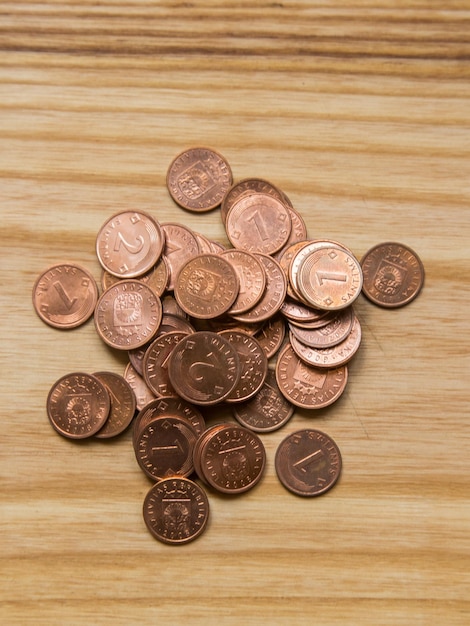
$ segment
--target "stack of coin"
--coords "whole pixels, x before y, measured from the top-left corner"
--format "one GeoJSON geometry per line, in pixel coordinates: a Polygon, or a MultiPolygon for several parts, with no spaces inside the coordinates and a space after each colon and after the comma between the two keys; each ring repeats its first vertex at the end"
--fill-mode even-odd
{"type": "MultiPolygon", "coordinates": [[[[424,273],[421,261],[409,247],[391,242],[372,248],[359,262],[349,248],[337,241],[310,239],[304,222],[284,192],[265,179],[250,178],[234,183],[228,160],[212,149],[197,146],[181,153],[171,162],[167,174],[168,191],[175,202],[185,210],[202,213],[219,207],[229,246],[216,242],[180,223],[162,223],[143,211],[124,211],[107,218],[96,238],[96,254],[102,269],[101,296],[91,273],[75,264],[58,264],[44,271],[33,286],[33,304],[38,315],[49,325],[65,329],[83,325],[93,314],[97,335],[110,347],[127,353],[129,361],[122,376],[108,372],[67,374],[52,386],[46,403],[53,429],[68,438],[109,438],[124,432],[135,416],[132,434],[136,462],[154,484],[144,500],[144,518],[151,534],[165,543],[180,544],[198,537],[206,527],[210,507],[203,487],[194,482],[199,478],[207,488],[226,493],[243,493],[257,484],[263,475],[266,454],[259,434],[284,427],[294,414],[294,408],[321,409],[340,399],[348,380],[348,365],[361,344],[361,326],[352,306],[361,291],[374,303],[390,308],[409,303],[422,288],[424,273]],[[233,421],[206,425],[205,409],[221,404],[232,411],[233,421]]],[[[342,467],[339,450],[329,435],[310,429],[290,434],[278,448],[275,468],[282,485],[297,495],[320,495],[336,484],[342,467]]]]}

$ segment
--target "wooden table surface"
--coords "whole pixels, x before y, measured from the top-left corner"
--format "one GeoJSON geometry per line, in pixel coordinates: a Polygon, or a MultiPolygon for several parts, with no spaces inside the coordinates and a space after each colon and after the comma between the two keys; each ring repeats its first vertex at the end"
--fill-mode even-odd
{"type": "Polygon", "coordinates": [[[18,2],[0,2],[0,174],[2,306],[0,620],[5,625],[175,624],[462,625],[469,623],[470,518],[469,495],[470,53],[470,6],[467,0],[440,3],[375,0],[368,2],[194,2],[130,0],[18,2]],[[227,242],[218,211],[196,216],[176,207],[164,184],[168,165],[177,153],[191,145],[209,145],[229,160],[235,180],[252,176],[265,178],[282,188],[305,219],[310,238],[332,238],[349,246],[359,259],[375,243],[394,239],[416,249],[426,269],[425,287],[413,304],[398,310],[379,309],[360,296],[355,307],[363,328],[363,344],[350,366],[349,384],[342,398],[326,410],[297,412],[282,430],[263,436],[268,464],[261,484],[241,497],[223,497],[210,490],[211,518],[207,532],[193,543],[173,548],[155,541],[146,530],[141,513],[143,498],[151,484],[136,465],[129,432],[117,440],[76,443],[56,435],[46,418],[45,401],[52,382],[70,371],[123,370],[127,358],[108,349],[98,338],[92,321],[68,333],[45,326],[32,310],[31,289],[38,274],[50,264],[65,260],[83,263],[99,282],[101,271],[94,250],[96,232],[109,216],[128,207],[148,211],[161,222],[180,222],[216,240],[227,242]],[[300,498],[286,492],[274,473],[274,455],[281,438],[305,426],[324,430],[336,440],[343,455],[343,474],[334,489],[319,498],[300,498]]]}

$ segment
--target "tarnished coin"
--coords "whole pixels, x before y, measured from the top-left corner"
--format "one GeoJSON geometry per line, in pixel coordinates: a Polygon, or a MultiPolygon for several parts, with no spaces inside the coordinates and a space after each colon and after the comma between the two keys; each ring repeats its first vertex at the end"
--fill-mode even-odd
{"type": "Polygon", "coordinates": [[[175,475],[188,476],[194,470],[193,461],[193,449],[197,436],[196,432],[190,423],[185,419],[173,416],[163,416],[155,418],[140,430],[134,442],[135,456],[140,467],[149,478],[156,480],[175,475]]]}
{"type": "Polygon", "coordinates": [[[281,351],[276,362],[276,378],[281,392],[287,400],[297,406],[307,409],[319,409],[328,406],[337,400],[342,394],[346,386],[348,375],[347,365],[330,369],[323,369],[309,365],[299,358],[289,342],[281,351]]]}
{"type": "Polygon", "coordinates": [[[101,295],[96,306],[94,316],[96,329],[101,339],[111,347],[123,350],[129,350],[137,348],[149,342],[157,332],[162,318],[162,308],[161,301],[151,288],[137,280],[128,279],[120,281],[111,287],[101,295]]]}
{"type": "Polygon", "coordinates": [[[147,349],[144,356],[142,368],[144,379],[151,391],[158,397],[160,396],[173,395],[175,391],[170,381],[168,371],[168,364],[171,353],[181,339],[188,335],[187,333],[176,331],[171,331],[158,336],[150,345],[147,349]]]}
{"type": "Polygon", "coordinates": [[[165,235],[165,246],[163,252],[169,271],[169,277],[167,285],[167,290],[173,290],[175,279],[180,269],[188,259],[200,254],[200,250],[198,241],[192,230],[178,223],[163,223],[162,228],[165,235]]]}
{"type": "Polygon", "coordinates": [[[352,327],[346,338],[339,343],[328,347],[319,348],[306,345],[290,333],[290,342],[294,351],[304,362],[315,367],[324,368],[333,368],[338,367],[347,363],[353,358],[359,348],[361,341],[361,327],[358,318],[354,316],[352,327]]]}
{"type": "Polygon", "coordinates": [[[327,310],[336,310],[347,307],[353,303],[361,292],[363,280],[361,266],[353,254],[338,246],[331,245],[314,251],[305,258],[300,265],[297,276],[297,288],[304,298],[308,302],[314,307],[327,310]]]}
{"type": "Polygon", "coordinates": [[[255,306],[261,298],[264,292],[266,284],[266,277],[263,265],[254,255],[245,251],[233,248],[222,252],[220,255],[230,261],[237,274],[239,282],[239,289],[237,297],[235,301],[228,312],[230,314],[239,314],[245,312],[255,306]]]}
{"type": "Polygon", "coordinates": [[[252,488],[260,481],[265,467],[266,455],[264,446],[260,438],[250,430],[237,424],[226,424],[222,428],[216,429],[205,441],[200,452],[200,468],[207,483],[219,491],[225,493],[238,494],[247,491],[252,488]]]}
{"type": "Polygon", "coordinates": [[[300,496],[317,496],[325,493],[335,485],[339,478],[342,466],[342,461],[339,448],[332,438],[320,431],[312,429],[304,429],[293,433],[286,437],[279,445],[275,456],[275,469],[281,483],[291,492],[300,496]]]}
{"type": "Polygon", "coordinates": [[[246,323],[252,323],[265,321],[274,316],[280,310],[286,294],[287,286],[287,282],[284,274],[279,264],[275,259],[268,255],[256,253],[254,256],[260,261],[264,268],[266,276],[266,287],[261,298],[256,305],[244,313],[237,315],[231,315],[235,320],[246,323]]]}
{"type": "Polygon", "coordinates": [[[53,327],[64,329],[76,328],[87,321],[93,314],[98,297],[98,288],[92,275],[84,268],[76,264],[64,263],[52,266],[42,273],[35,282],[32,294],[34,308],[37,314],[44,322],[53,327]]]}
{"type": "Polygon", "coordinates": [[[173,350],[168,363],[168,370],[170,381],[178,395],[190,402],[199,405],[211,405],[219,403],[226,399],[234,389],[238,381],[240,373],[239,357],[236,350],[227,340],[216,333],[209,331],[199,331],[183,338],[173,350]]]}
{"type": "Polygon", "coordinates": [[[293,404],[286,400],[280,391],[276,379],[275,374],[272,370],[268,370],[264,384],[255,396],[246,402],[239,404],[233,406],[233,413],[238,422],[243,426],[253,431],[261,433],[274,431],[281,428],[289,421],[293,414],[294,410],[293,404]]]}
{"type": "Polygon", "coordinates": [[[46,404],[48,417],[53,427],[57,432],[65,437],[73,439],[83,439],[95,435],[104,425],[108,417],[110,409],[110,398],[106,387],[102,382],[92,375],[80,372],[75,372],[63,376],[53,384],[49,392],[46,404]]]}
{"type": "Polygon", "coordinates": [[[155,538],[164,543],[174,545],[186,544],[200,536],[206,528],[209,517],[209,501],[204,489],[190,479],[179,477],[170,477],[162,480],[153,485],[145,497],[143,508],[143,515],[145,523],[149,531],[155,538]]]}
{"type": "Polygon", "coordinates": [[[134,393],[136,400],[136,407],[139,411],[145,407],[150,402],[155,399],[155,395],[151,391],[145,382],[143,378],[130,363],[128,363],[123,374],[124,377],[131,387],[134,393]]]}
{"type": "Polygon", "coordinates": [[[206,252],[190,259],[182,266],[175,279],[174,288],[175,298],[183,310],[193,317],[199,319],[210,319],[218,317],[228,311],[234,303],[239,291],[239,281],[233,265],[221,255],[206,252]]]}
{"type": "Polygon", "coordinates": [[[411,248],[403,244],[394,242],[387,242],[376,245],[367,252],[361,260],[361,264],[364,277],[362,292],[372,302],[384,308],[396,308],[406,305],[417,297],[424,283],[424,268],[420,258],[411,248]]]}
{"type": "Polygon", "coordinates": [[[103,371],[92,374],[106,386],[110,399],[110,410],[108,418],[102,428],[96,433],[95,437],[102,439],[106,439],[114,437],[124,432],[131,423],[135,413],[136,407],[136,400],[135,395],[130,385],[124,377],[113,372],[106,371],[103,371]]]}
{"type": "Polygon", "coordinates": [[[194,147],[182,152],[171,162],[167,174],[167,186],[170,194],[174,201],[182,207],[193,212],[203,212],[211,210],[220,205],[223,198],[231,186],[233,181],[231,169],[227,160],[219,153],[212,149],[205,147],[194,147]]]}
{"type": "Polygon", "coordinates": [[[134,278],[145,273],[155,265],[163,251],[164,241],[164,235],[159,222],[149,215],[141,211],[126,211],[116,214],[106,221],[98,233],[96,241],[96,251],[99,261],[103,268],[111,274],[123,278],[134,278]]]}
{"type": "Polygon", "coordinates": [[[225,402],[232,403],[239,403],[247,400],[256,394],[264,383],[268,368],[268,359],[262,347],[255,338],[237,330],[225,330],[220,332],[220,335],[228,340],[236,350],[239,358],[240,368],[240,373],[238,383],[230,394],[225,398],[225,402]]]}
{"type": "Polygon", "coordinates": [[[235,248],[266,254],[272,254],[278,251],[286,244],[291,232],[291,220],[289,210],[282,202],[267,194],[258,193],[243,196],[233,204],[228,213],[225,225],[228,239],[235,248]]]}

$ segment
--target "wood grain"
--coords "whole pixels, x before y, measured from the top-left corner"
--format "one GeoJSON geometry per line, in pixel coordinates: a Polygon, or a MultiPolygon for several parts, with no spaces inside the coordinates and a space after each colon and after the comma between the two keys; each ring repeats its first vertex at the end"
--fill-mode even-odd
{"type": "Polygon", "coordinates": [[[469,2],[387,1],[353,2],[157,2],[124,0],[25,2],[0,2],[0,138],[2,359],[1,518],[1,623],[10,625],[173,624],[465,625],[470,621],[469,391],[470,75],[469,2]],[[346,243],[358,257],[378,241],[399,240],[417,250],[426,268],[426,284],[417,301],[398,311],[381,310],[361,298],[355,307],[363,327],[363,345],[351,365],[347,390],[339,402],[313,414],[298,410],[286,428],[264,437],[268,460],[265,477],[255,490],[234,499],[210,492],[211,522],[207,532],[194,543],[174,549],[154,541],[145,529],[140,509],[149,484],[134,460],[129,433],[117,441],[70,442],[59,437],[48,424],[44,402],[51,383],[68,371],[124,370],[125,360],[98,341],[92,321],[75,331],[61,332],[45,326],[31,310],[31,289],[38,272],[61,259],[80,262],[101,278],[94,247],[97,230],[112,213],[131,207],[149,211],[162,222],[179,221],[215,239],[227,242],[217,211],[203,216],[185,213],[171,201],[164,183],[170,159],[189,145],[212,145],[230,161],[236,181],[248,176],[265,177],[282,188],[305,219],[310,237],[328,237],[346,243]],[[330,433],[342,450],[344,468],[340,482],[325,496],[309,500],[287,494],[274,475],[274,453],[283,436],[308,425],[330,433]]]}

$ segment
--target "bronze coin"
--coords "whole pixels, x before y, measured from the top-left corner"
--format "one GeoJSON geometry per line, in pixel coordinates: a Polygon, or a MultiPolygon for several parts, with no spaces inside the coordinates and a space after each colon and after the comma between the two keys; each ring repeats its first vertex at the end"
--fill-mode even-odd
{"type": "Polygon", "coordinates": [[[47,399],[47,413],[52,426],[57,432],[65,437],[73,439],[83,439],[95,435],[104,425],[108,417],[110,409],[110,398],[106,387],[102,382],[92,375],[80,372],[74,372],[61,377],[50,389],[47,399]]]}
{"type": "Polygon", "coordinates": [[[246,401],[257,393],[263,384],[265,380],[268,368],[268,359],[262,347],[255,338],[237,330],[225,330],[220,332],[220,335],[228,340],[236,350],[239,358],[240,368],[240,376],[237,384],[231,393],[225,398],[225,402],[230,403],[236,403],[246,401]]]}
{"type": "Polygon", "coordinates": [[[227,192],[222,200],[221,209],[221,217],[223,222],[225,223],[229,211],[234,204],[244,195],[248,195],[256,193],[263,193],[269,195],[286,204],[284,196],[280,189],[268,181],[258,178],[246,178],[234,184],[227,192]]]}
{"type": "Polygon", "coordinates": [[[256,305],[261,298],[264,292],[266,284],[266,277],[263,265],[254,255],[243,250],[235,249],[230,249],[221,253],[222,257],[230,261],[237,274],[239,282],[239,289],[237,297],[228,312],[229,314],[236,315],[247,311],[256,305]]]}
{"type": "Polygon", "coordinates": [[[170,357],[168,367],[169,378],[177,394],[189,402],[199,405],[210,405],[220,403],[228,397],[235,387],[238,381],[240,373],[239,359],[236,349],[224,338],[217,334],[210,331],[199,331],[185,337],[177,344],[170,357]]]}
{"type": "Polygon", "coordinates": [[[78,264],[64,263],[51,266],[40,275],[35,282],[32,293],[33,305],[37,314],[44,322],[53,327],[63,329],[75,328],[85,323],[93,314],[98,297],[98,288],[92,274],[78,264]]]}
{"type": "Polygon", "coordinates": [[[214,431],[205,442],[201,451],[201,470],[207,483],[219,491],[224,493],[237,494],[245,492],[254,487],[260,481],[265,467],[266,455],[264,446],[260,438],[252,431],[237,424],[228,424],[214,431]]]}
{"type": "Polygon", "coordinates": [[[223,198],[229,189],[233,182],[231,169],[226,159],[219,153],[212,149],[205,147],[194,147],[182,152],[174,158],[169,167],[166,181],[169,192],[174,201],[184,209],[194,212],[204,212],[212,210],[221,204],[223,198]]]}
{"type": "Polygon", "coordinates": [[[329,320],[334,318],[336,312],[331,312],[313,308],[300,302],[295,300],[287,299],[284,302],[280,310],[281,314],[291,322],[302,327],[306,324],[308,328],[316,328],[321,327],[329,323],[329,320]]]}
{"type": "Polygon", "coordinates": [[[339,478],[342,467],[341,453],[337,445],[331,437],[320,431],[312,429],[303,429],[289,435],[279,444],[275,457],[275,470],[282,485],[291,492],[300,496],[317,496],[325,493],[335,485],[339,478]]]}
{"type": "Polygon", "coordinates": [[[255,337],[265,352],[268,359],[272,358],[277,352],[283,344],[286,333],[286,327],[284,319],[281,315],[277,314],[266,321],[263,325],[260,330],[256,332],[255,337]]]}
{"type": "Polygon", "coordinates": [[[106,221],[98,233],[96,240],[96,251],[98,259],[103,268],[111,274],[123,278],[134,278],[145,273],[155,265],[162,253],[164,242],[164,235],[159,222],[146,213],[135,211],[126,211],[116,214],[106,221]]]}
{"type": "Polygon", "coordinates": [[[140,430],[135,440],[134,450],[137,461],[142,470],[149,478],[157,480],[170,476],[189,476],[194,469],[193,462],[193,449],[197,435],[191,424],[185,419],[173,416],[163,416],[155,418],[140,430]]]}
{"type": "Polygon", "coordinates": [[[308,326],[302,327],[292,325],[290,328],[292,333],[299,341],[308,346],[315,348],[326,348],[334,346],[344,341],[351,331],[355,317],[352,306],[334,312],[333,317],[329,317],[329,321],[321,326],[312,328],[308,326]]]}
{"type": "Polygon", "coordinates": [[[346,386],[348,375],[347,365],[330,369],[324,369],[308,365],[295,352],[289,342],[280,352],[276,365],[276,378],[281,392],[287,400],[297,406],[307,409],[319,409],[328,406],[337,400],[342,394],[346,386]]]}
{"type": "Polygon", "coordinates": [[[206,529],[209,517],[209,500],[203,488],[189,479],[180,477],[168,477],[154,484],[145,496],[143,507],[143,515],[146,526],[152,535],[161,542],[173,545],[185,544],[199,537],[206,529]]]}
{"type": "Polygon", "coordinates": [[[176,331],[171,331],[158,336],[150,345],[147,349],[144,356],[142,367],[144,379],[151,391],[158,397],[160,396],[173,395],[175,391],[170,381],[168,371],[168,364],[171,353],[180,340],[187,336],[187,333],[176,331]]]}
{"type": "Polygon", "coordinates": [[[105,270],[102,270],[101,283],[101,284],[103,291],[105,291],[110,287],[122,279],[118,277],[111,274],[105,270]]]}
{"type": "Polygon", "coordinates": [[[163,252],[164,257],[167,263],[169,271],[169,277],[167,287],[168,290],[173,290],[175,279],[180,269],[188,259],[200,254],[200,250],[198,241],[193,231],[189,228],[177,223],[165,223],[161,225],[165,236],[165,246],[163,252]]]}
{"type": "Polygon", "coordinates": [[[230,262],[220,255],[209,253],[197,255],[190,259],[182,266],[175,279],[174,288],[175,297],[181,308],[191,316],[198,319],[212,319],[226,313],[232,306],[238,294],[239,286],[238,278],[234,268],[230,262]]]}
{"type": "Polygon", "coordinates": [[[361,260],[361,264],[364,277],[362,292],[372,302],[384,308],[396,308],[406,305],[417,297],[424,283],[424,269],[421,259],[411,248],[403,244],[394,242],[387,242],[376,245],[367,252],[361,260]]]}
{"type": "Polygon", "coordinates": [[[171,315],[188,321],[189,316],[180,306],[177,302],[173,295],[166,293],[162,299],[162,306],[164,315],[171,315]]]}
{"type": "Polygon", "coordinates": [[[291,232],[291,221],[290,214],[286,206],[282,202],[267,194],[259,193],[243,196],[233,204],[228,213],[225,225],[228,239],[235,248],[242,249],[247,251],[268,254],[272,254],[278,251],[286,244],[291,232]]]}
{"type": "Polygon", "coordinates": [[[140,281],[146,284],[154,291],[157,296],[162,296],[166,289],[169,279],[169,269],[166,261],[164,257],[161,257],[153,268],[139,277],[140,281]]]}
{"type": "Polygon", "coordinates": [[[290,419],[294,412],[294,408],[293,404],[286,400],[280,391],[276,379],[275,374],[272,370],[268,370],[264,384],[255,396],[246,402],[239,404],[233,406],[233,413],[238,422],[243,426],[253,431],[261,433],[274,431],[279,429],[285,425],[290,419]]]}
{"type": "Polygon", "coordinates": [[[153,400],[146,404],[139,412],[134,421],[133,434],[134,448],[136,445],[136,441],[140,434],[141,430],[156,418],[168,416],[172,416],[186,419],[192,425],[198,437],[205,429],[205,423],[204,418],[196,407],[177,396],[165,396],[153,400]]]}
{"type": "Polygon", "coordinates": [[[262,297],[256,305],[244,313],[237,315],[232,315],[233,319],[241,322],[250,323],[265,321],[275,315],[280,309],[285,299],[287,287],[287,282],[284,274],[278,262],[269,255],[261,254],[256,253],[255,256],[260,261],[264,268],[266,276],[266,287],[262,297]]]}
{"type": "Polygon", "coordinates": [[[315,367],[324,368],[334,368],[348,363],[356,353],[361,343],[361,327],[358,318],[354,317],[351,331],[345,339],[341,342],[332,346],[320,348],[310,346],[304,344],[291,334],[290,338],[290,342],[294,351],[304,362],[315,367]]]}
{"type": "Polygon", "coordinates": [[[354,255],[339,247],[332,245],[318,249],[306,256],[301,263],[297,275],[297,288],[304,298],[308,302],[314,307],[327,310],[337,310],[351,305],[361,292],[363,280],[361,267],[354,255]]]}
{"type": "Polygon", "coordinates": [[[218,423],[207,428],[204,432],[200,434],[195,443],[193,450],[193,462],[195,471],[198,477],[206,484],[208,484],[205,478],[203,473],[201,464],[202,460],[202,451],[205,445],[216,431],[222,429],[227,425],[224,423],[218,423]]]}
{"type": "Polygon", "coordinates": [[[131,423],[135,413],[136,407],[136,400],[135,395],[131,387],[124,377],[112,372],[107,371],[103,371],[92,374],[105,385],[110,397],[110,410],[108,418],[102,428],[96,433],[95,437],[102,439],[112,438],[124,432],[131,423]]]}
{"type": "Polygon", "coordinates": [[[134,393],[136,400],[136,408],[140,411],[150,402],[155,399],[155,396],[148,387],[143,378],[130,363],[126,367],[124,373],[124,377],[131,387],[134,393]]]}
{"type": "Polygon", "coordinates": [[[155,294],[151,288],[137,280],[127,279],[120,281],[111,287],[100,296],[96,307],[94,316],[96,329],[102,340],[111,347],[123,350],[130,350],[143,346],[153,338],[159,327],[162,317],[162,307],[160,299],[155,294]]]}

